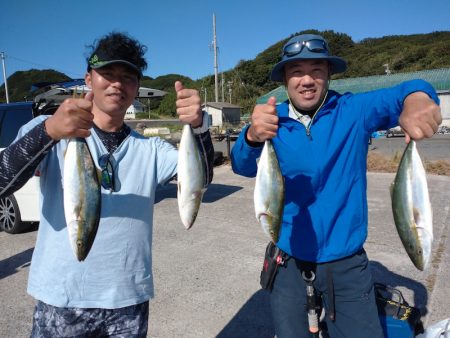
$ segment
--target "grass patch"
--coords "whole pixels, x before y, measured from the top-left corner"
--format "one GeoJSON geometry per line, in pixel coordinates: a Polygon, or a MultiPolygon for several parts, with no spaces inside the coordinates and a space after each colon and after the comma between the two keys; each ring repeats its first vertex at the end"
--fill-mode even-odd
{"type": "MultiPolygon", "coordinates": [[[[368,171],[375,172],[383,172],[394,173],[396,172],[402,155],[400,152],[396,152],[392,157],[390,157],[374,152],[369,152],[367,160],[367,167],[368,171]]],[[[427,172],[427,174],[441,175],[450,176],[450,161],[444,160],[438,160],[436,161],[424,161],[424,165],[427,172]]]]}

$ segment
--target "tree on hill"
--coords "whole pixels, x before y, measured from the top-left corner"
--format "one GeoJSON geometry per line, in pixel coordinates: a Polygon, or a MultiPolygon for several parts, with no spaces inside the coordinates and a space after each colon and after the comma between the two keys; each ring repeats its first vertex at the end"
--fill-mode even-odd
{"type": "MultiPolygon", "coordinates": [[[[436,32],[425,34],[386,36],[379,38],[368,38],[356,43],[349,35],[331,30],[320,31],[311,29],[296,33],[277,42],[260,53],[252,60],[240,60],[234,68],[223,72],[224,82],[223,86],[224,92],[219,98],[223,96],[225,101],[241,105],[243,113],[250,112],[258,97],[279,86],[279,84],[269,80],[269,76],[273,66],[280,60],[281,47],[294,35],[302,33],[320,34],[326,38],[332,54],[344,58],[348,64],[347,72],[333,75],[332,79],[381,75],[385,72],[384,64],[388,64],[391,70],[397,73],[450,67],[450,32],[436,32]]],[[[175,101],[174,84],[175,80],[181,80],[185,86],[199,90],[203,100],[214,101],[215,82],[214,76],[209,75],[195,81],[182,75],[176,74],[168,74],[157,78],[143,77],[141,86],[163,90],[170,93],[160,100],[151,99],[151,109],[165,115],[175,113],[175,101]]],[[[29,91],[32,83],[48,81],[64,81],[70,79],[63,74],[50,70],[41,71],[31,70],[32,71],[16,72],[8,79],[11,101],[19,101],[30,96],[29,91]]],[[[0,90],[0,101],[5,101],[4,86],[0,90]]],[[[222,88],[221,82],[219,88],[220,92],[222,88]]]]}
{"type": "Polygon", "coordinates": [[[151,100],[151,104],[150,108],[153,112],[155,114],[162,116],[170,116],[175,117],[176,107],[175,103],[176,99],[175,91],[174,87],[175,81],[181,81],[186,88],[195,88],[196,85],[194,81],[188,77],[178,74],[167,74],[169,75],[160,76],[154,79],[149,78],[145,78],[141,80],[141,86],[165,91],[167,93],[164,97],[160,98],[155,98],[151,100]]]}
{"type": "MultiPolygon", "coordinates": [[[[30,92],[32,85],[41,82],[57,82],[70,80],[70,78],[64,74],[53,70],[40,70],[32,69],[28,71],[18,71],[16,72],[8,78],[8,91],[10,102],[17,102],[29,100],[32,100],[33,94],[30,92]]],[[[0,89],[0,102],[6,103],[5,85],[4,87],[4,83],[0,89]]]]}
{"type": "Polygon", "coordinates": [[[176,74],[167,74],[169,75],[160,76],[154,79],[148,78],[150,79],[143,79],[141,82],[141,86],[156,89],[162,90],[167,92],[174,91],[174,85],[175,81],[179,80],[183,83],[185,87],[193,87],[194,81],[188,77],[182,75],[176,74]]]}

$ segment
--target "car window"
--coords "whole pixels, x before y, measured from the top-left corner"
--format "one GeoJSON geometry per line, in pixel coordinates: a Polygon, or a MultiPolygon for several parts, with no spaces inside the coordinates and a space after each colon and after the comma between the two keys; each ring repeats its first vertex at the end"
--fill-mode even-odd
{"type": "Polygon", "coordinates": [[[14,106],[9,107],[3,104],[0,108],[0,148],[5,148],[15,139],[20,128],[22,126],[28,122],[33,118],[32,113],[31,104],[18,107],[14,106]]]}

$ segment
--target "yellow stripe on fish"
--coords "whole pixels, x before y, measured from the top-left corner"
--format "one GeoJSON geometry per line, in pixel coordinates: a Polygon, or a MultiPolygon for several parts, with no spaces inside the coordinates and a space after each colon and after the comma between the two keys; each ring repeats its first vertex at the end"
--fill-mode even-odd
{"type": "Polygon", "coordinates": [[[101,189],[98,177],[98,173],[85,139],[81,138],[74,138],[69,140],[64,160],[63,186],[64,192],[64,211],[70,243],[76,258],[80,261],[84,261],[88,255],[91,248],[94,242],[98,227],[100,218],[101,198],[101,189]]]}
{"type": "Polygon", "coordinates": [[[198,214],[205,188],[205,167],[192,129],[190,125],[184,125],[179,146],[177,174],[177,184],[178,188],[177,197],[180,217],[182,222],[186,229],[190,229],[194,223],[198,214]]]}
{"type": "Polygon", "coordinates": [[[278,161],[277,156],[271,141],[266,139],[258,164],[258,167],[255,184],[254,193],[254,205],[256,218],[262,227],[267,236],[275,243],[278,241],[281,227],[284,205],[284,200],[285,188],[284,181],[278,161]]]}
{"type": "Polygon", "coordinates": [[[391,195],[393,215],[397,231],[404,247],[413,263],[417,269],[422,270],[426,269],[431,256],[433,238],[432,209],[429,196],[425,170],[417,150],[416,142],[411,140],[404,152],[397,171],[395,179],[391,187],[391,195]]]}

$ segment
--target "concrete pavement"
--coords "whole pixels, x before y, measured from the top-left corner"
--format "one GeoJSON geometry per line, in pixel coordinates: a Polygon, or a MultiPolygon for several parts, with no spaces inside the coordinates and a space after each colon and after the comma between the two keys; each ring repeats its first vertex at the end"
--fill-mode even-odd
{"type": "MultiPolygon", "coordinates": [[[[221,337],[269,338],[274,335],[270,314],[267,293],[259,288],[259,277],[267,239],[254,217],[253,204],[253,192],[254,180],[233,174],[229,165],[215,167],[215,177],[205,196],[196,222],[190,230],[185,230],[179,219],[176,197],[176,185],[172,183],[158,190],[155,211],[153,245],[153,266],[155,289],[155,298],[151,301],[148,337],[163,338],[200,338],[221,337]]],[[[434,241],[432,264],[427,271],[421,272],[412,265],[400,241],[394,226],[390,207],[389,186],[395,174],[368,173],[369,233],[366,246],[375,280],[400,289],[408,302],[422,308],[426,327],[450,316],[450,292],[447,282],[450,278],[450,242],[448,238],[450,223],[450,177],[428,176],[430,194],[434,211],[434,241]]],[[[28,266],[36,235],[36,231],[13,236],[0,232],[0,312],[0,337],[17,338],[29,336],[34,300],[25,293],[28,266]]]]}
{"type": "MultiPolygon", "coordinates": [[[[232,174],[230,166],[224,165],[215,169],[215,179],[206,193],[196,222],[190,231],[183,230],[176,212],[176,185],[165,186],[160,192],[155,215],[154,242],[155,298],[151,303],[149,337],[239,337],[254,338],[273,337],[267,293],[259,289],[259,278],[263,256],[267,240],[254,216],[253,205],[253,192],[254,180],[232,174]]],[[[395,174],[368,173],[369,233],[366,250],[370,259],[375,281],[381,282],[400,289],[408,302],[421,308],[426,326],[450,317],[450,293],[445,281],[450,278],[450,268],[447,263],[450,253],[448,234],[450,225],[450,177],[429,176],[430,195],[434,209],[434,227],[435,239],[433,251],[433,261],[429,269],[424,272],[417,270],[410,261],[400,241],[393,222],[389,193],[389,186],[395,174]]]]}

